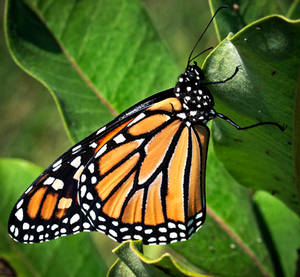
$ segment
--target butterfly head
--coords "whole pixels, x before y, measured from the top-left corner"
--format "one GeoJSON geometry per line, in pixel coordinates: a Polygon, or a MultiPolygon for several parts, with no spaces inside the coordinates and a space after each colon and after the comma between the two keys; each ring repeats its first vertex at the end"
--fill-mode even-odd
{"type": "Polygon", "coordinates": [[[209,120],[215,118],[214,104],[214,100],[212,95],[208,89],[203,83],[204,78],[204,74],[202,70],[198,66],[196,62],[194,62],[194,65],[188,65],[184,73],[178,77],[178,81],[175,87],[175,96],[182,102],[185,113],[188,120],[192,123],[205,123],[209,120]]]}

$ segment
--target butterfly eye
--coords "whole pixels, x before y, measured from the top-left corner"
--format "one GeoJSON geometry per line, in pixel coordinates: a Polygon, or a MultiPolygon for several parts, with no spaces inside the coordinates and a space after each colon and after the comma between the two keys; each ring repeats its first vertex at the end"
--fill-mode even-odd
{"type": "Polygon", "coordinates": [[[189,77],[189,78],[194,79],[196,76],[194,72],[187,72],[187,73],[189,77]]]}

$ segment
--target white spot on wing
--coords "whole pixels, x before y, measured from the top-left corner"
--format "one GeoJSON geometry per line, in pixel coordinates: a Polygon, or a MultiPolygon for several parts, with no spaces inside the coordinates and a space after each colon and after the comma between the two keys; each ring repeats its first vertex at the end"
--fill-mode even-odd
{"type": "Polygon", "coordinates": [[[93,221],[97,220],[96,219],[96,215],[94,211],[92,209],[90,212],[90,215],[93,221]]]}
{"type": "Polygon", "coordinates": [[[86,196],[87,199],[89,200],[93,200],[94,199],[92,194],[89,192],[88,192],[86,196]]]}
{"type": "Polygon", "coordinates": [[[161,227],[160,226],[159,231],[163,233],[167,232],[167,229],[165,227],[161,227]]]}
{"type": "Polygon", "coordinates": [[[15,214],[16,218],[20,221],[24,220],[23,219],[23,209],[19,209],[15,214]]]}
{"type": "Polygon", "coordinates": [[[202,217],[203,215],[203,213],[201,212],[197,214],[195,218],[196,219],[198,219],[202,217]]]}
{"type": "Polygon", "coordinates": [[[88,167],[88,168],[90,172],[90,173],[94,173],[94,165],[92,162],[88,167]]]}
{"type": "Polygon", "coordinates": [[[90,228],[90,224],[88,222],[84,222],[86,223],[83,223],[83,227],[87,229],[90,228]]]}
{"type": "Polygon", "coordinates": [[[18,203],[16,207],[18,210],[20,208],[24,201],[22,198],[18,203]]]}
{"type": "Polygon", "coordinates": [[[81,156],[76,157],[71,163],[71,167],[72,166],[76,168],[78,168],[80,166],[81,162],[81,156]]]}
{"type": "Polygon", "coordinates": [[[113,229],[109,230],[109,232],[113,237],[117,237],[117,233],[113,230],[111,230],[113,229]]]}
{"type": "Polygon", "coordinates": [[[126,140],[123,134],[120,134],[116,136],[113,140],[117,143],[121,143],[125,141],[126,140]]]}
{"type": "Polygon", "coordinates": [[[105,152],[107,148],[107,145],[105,145],[101,147],[97,153],[96,152],[95,158],[97,158],[105,152]]]}
{"type": "Polygon", "coordinates": [[[97,143],[93,142],[93,143],[89,145],[90,147],[95,148],[97,147],[97,143]]]}
{"type": "Polygon", "coordinates": [[[168,225],[169,228],[176,228],[176,226],[173,222],[169,222],[168,225]]]}
{"type": "Polygon", "coordinates": [[[23,230],[28,230],[30,227],[30,225],[26,222],[24,223],[23,224],[23,230]]]}
{"type": "MultiPolygon", "coordinates": [[[[71,225],[78,221],[79,221],[80,217],[79,214],[76,214],[72,216],[70,220],[70,223],[71,225]]],[[[73,231],[77,231],[75,230],[73,229],[73,231]]]]}
{"type": "Polygon", "coordinates": [[[46,185],[50,185],[54,182],[55,178],[53,177],[48,177],[44,182],[43,184],[46,185]]]}
{"type": "Polygon", "coordinates": [[[81,176],[81,181],[83,184],[86,180],[86,176],[87,175],[83,174],[81,176]]]}
{"type": "Polygon", "coordinates": [[[102,230],[106,230],[107,229],[105,225],[99,225],[98,228],[102,230]]]}
{"type": "Polygon", "coordinates": [[[54,168],[61,165],[62,161],[62,159],[58,160],[58,161],[54,163],[52,167],[54,168]]]}
{"type": "Polygon", "coordinates": [[[106,127],[107,126],[105,126],[101,128],[97,131],[96,135],[100,134],[101,132],[105,131],[106,127]]]}
{"type": "Polygon", "coordinates": [[[38,231],[36,232],[42,232],[44,229],[45,228],[41,225],[39,225],[36,230],[38,231]]]}
{"type": "Polygon", "coordinates": [[[56,190],[62,189],[64,185],[63,181],[59,179],[56,179],[54,183],[53,182],[52,187],[56,190]]]}
{"type": "Polygon", "coordinates": [[[78,151],[81,147],[81,145],[79,145],[75,146],[73,149],[72,147],[72,152],[74,153],[78,152],[78,151]]]}
{"type": "Polygon", "coordinates": [[[82,199],[85,195],[87,190],[87,187],[84,185],[83,185],[80,190],[80,195],[82,199]]]}
{"type": "Polygon", "coordinates": [[[136,123],[145,117],[145,115],[146,114],[142,113],[140,114],[132,121],[127,125],[129,127],[136,123]]]}
{"type": "Polygon", "coordinates": [[[94,184],[97,182],[97,179],[94,175],[91,179],[91,183],[94,184]]]}
{"type": "Polygon", "coordinates": [[[73,177],[73,179],[74,179],[78,181],[80,177],[82,172],[83,172],[84,168],[84,167],[82,164],[80,167],[75,173],[73,177]]]}
{"type": "Polygon", "coordinates": [[[170,234],[170,238],[177,238],[178,235],[176,234],[178,233],[172,232],[170,234]]]}
{"type": "Polygon", "coordinates": [[[53,224],[51,227],[51,229],[52,231],[58,228],[59,226],[57,224],[53,224]]]}
{"type": "Polygon", "coordinates": [[[134,228],[138,231],[141,231],[142,230],[142,226],[137,226],[134,228]]]}

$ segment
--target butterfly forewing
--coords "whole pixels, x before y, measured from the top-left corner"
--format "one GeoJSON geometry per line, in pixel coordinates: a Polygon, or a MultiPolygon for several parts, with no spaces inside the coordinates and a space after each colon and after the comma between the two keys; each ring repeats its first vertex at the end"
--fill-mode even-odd
{"type": "Polygon", "coordinates": [[[71,148],[60,157],[41,174],[26,191],[21,197],[13,209],[9,221],[9,233],[15,240],[25,243],[33,243],[45,241],[53,239],[70,234],[78,233],[82,231],[90,231],[94,230],[93,225],[86,217],[78,203],[78,181],[85,166],[98,150],[110,137],[105,135],[109,133],[111,136],[122,128],[114,121],[113,121],[92,134],[71,148]]]}
{"type": "Polygon", "coordinates": [[[182,108],[179,100],[173,97],[169,97],[154,104],[139,113],[124,123],[122,129],[115,133],[106,135],[111,139],[102,138],[106,141],[99,149],[83,170],[79,183],[79,202],[82,209],[97,231],[103,232],[119,242],[131,239],[140,239],[147,244],[163,244],[187,239],[201,226],[205,217],[204,176],[207,146],[209,134],[207,127],[203,126],[194,127],[187,125],[181,117],[182,108]]]}

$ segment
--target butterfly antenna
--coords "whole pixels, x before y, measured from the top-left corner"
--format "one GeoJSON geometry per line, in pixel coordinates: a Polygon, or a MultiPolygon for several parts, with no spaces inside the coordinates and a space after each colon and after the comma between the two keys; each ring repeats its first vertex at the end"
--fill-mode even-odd
{"type": "Polygon", "coordinates": [[[188,62],[187,65],[191,64],[189,63],[195,58],[191,59],[193,53],[203,36],[210,25],[214,18],[220,10],[224,8],[228,8],[229,7],[225,5],[220,7],[216,10],[216,11],[206,27],[202,33],[192,49],[192,50],[188,58],[188,62]]]}
{"type": "Polygon", "coordinates": [[[202,51],[198,54],[192,58],[191,58],[189,62],[191,62],[198,57],[204,53],[208,51],[213,49],[215,47],[210,47],[202,51]]]}

